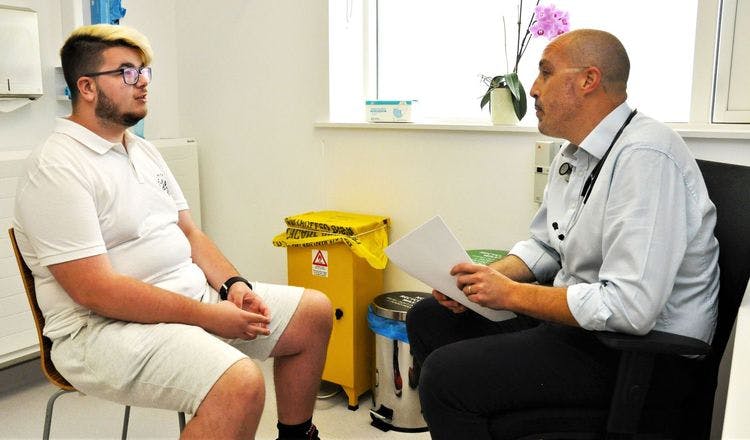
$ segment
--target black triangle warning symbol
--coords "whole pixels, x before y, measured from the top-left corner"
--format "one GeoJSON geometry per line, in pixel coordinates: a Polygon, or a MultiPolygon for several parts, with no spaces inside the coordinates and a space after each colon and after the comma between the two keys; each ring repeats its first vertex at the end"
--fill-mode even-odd
{"type": "Polygon", "coordinates": [[[315,257],[312,264],[318,266],[323,266],[327,267],[329,265],[328,264],[322,252],[322,251],[319,250],[315,256],[315,257]]]}

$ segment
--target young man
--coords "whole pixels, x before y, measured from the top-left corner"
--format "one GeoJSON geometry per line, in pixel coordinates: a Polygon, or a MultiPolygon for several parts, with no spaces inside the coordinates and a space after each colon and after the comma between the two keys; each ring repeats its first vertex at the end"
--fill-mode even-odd
{"type": "MultiPolygon", "coordinates": [[[[531,225],[531,239],[515,244],[508,257],[487,266],[461,263],[452,269],[459,287],[473,302],[518,313],[518,319],[492,323],[435,291],[434,298],[418,303],[406,318],[414,359],[423,364],[419,393],[426,419],[434,439],[472,438],[489,439],[487,418],[513,410],[561,406],[608,406],[619,357],[601,345],[588,330],[607,330],[641,335],[655,329],[711,341],[716,324],[718,284],[718,244],[713,235],[716,215],[697,165],[681,138],[670,128],[630,108],[626,102],[629,61],[624,47],[612,34],[595,30],[577,30],[558,37],[546,47],[539,65],[539,74],[531,89],[541,134],[568,140],[552,164],[544,200],[531,225]]],[[[668,390],[676,403],[685,395],[697,360],[682,358],[657,358],[655,387],[668,390]]]]}
{"type": "Polygon", "coordinates": [[[14,225],[20,249],[35,278],[39,303],[46,319],[45,334],[53,340],[52,359],[63,376],[83,393],[126,404],[177,410],[194,414],[181,436],[185,438],[253,438],[263,410],[266,387],[260,370],[249,358],[273,357],[280,435],[281,439],[317,439],[317,431],[311,420],[332,324],[330,302],[322,293],[302,288],[267,284],[244,279],[205,234],[194,224],[179,185],[154,146],[126,131],[146,115],[152,53],[147,39],[136,31],[122,26],[94,25],[75,29],[61,50],[62,65],[72,100],[72,115],[58,121],[54,134],[31,155],[17,191],[14,225]]]}

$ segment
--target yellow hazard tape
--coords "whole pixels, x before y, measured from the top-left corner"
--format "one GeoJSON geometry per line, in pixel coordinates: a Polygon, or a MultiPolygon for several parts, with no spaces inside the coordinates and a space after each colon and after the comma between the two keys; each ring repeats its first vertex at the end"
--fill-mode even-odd
{"type": "Polygon", "coordinates": [[[273,244],[278,247],[310,247],[330,245],[338,243],[344,243],[359,257],[363,258],[375,269],[385,269],[387,262],[387,257],[383,251],[388,244],[388,231],[389,219],[385,217],[329,211],[321,211],[302,214],[286,218],[287,230],[274,237],[273,244]]]}

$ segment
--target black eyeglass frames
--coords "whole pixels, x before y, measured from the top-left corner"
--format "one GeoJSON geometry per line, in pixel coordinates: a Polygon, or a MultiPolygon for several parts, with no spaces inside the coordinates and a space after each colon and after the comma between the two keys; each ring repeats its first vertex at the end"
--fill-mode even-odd
{"type": "Polygon", "coordinates": [[[137,83],[141,75],[149,82],[152,80],[152,68],[148,66],[139,68],[135,67],[126,67],[107,71],[87,73],[81,76],[84,76],[92,77],[109,74],[121,74],[125,84],[129,85],[133,85],[137,83]]]}

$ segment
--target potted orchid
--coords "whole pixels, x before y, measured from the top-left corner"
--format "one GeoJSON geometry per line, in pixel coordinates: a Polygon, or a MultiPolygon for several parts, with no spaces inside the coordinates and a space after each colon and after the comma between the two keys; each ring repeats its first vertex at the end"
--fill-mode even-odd
{"type": "MultiPolygon", "coordinates": [[[[530,42],[533,37],[545,37],[551,40],[569,30],[568,12],[557,9],[552,5],[539,5],[541,0],[537,0],[536,5],[526,28],[525,34],[521,38],[521,31],[523,4],[523,0],[520,0],[518,9],[517,34],[515,61],[512,72],[492,77],[482,75],[482,80],[489,87],[481,100],[480,109],[490,102],[493,89],[504,88],[510,92],[510,97],[516,117],[521,120],[527,112],[526,92],[517,75],[518,65],[530,42]]],[[[507,62],[507,50],[506,52],[506,64],[507,62]]]]}

